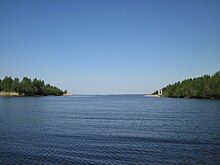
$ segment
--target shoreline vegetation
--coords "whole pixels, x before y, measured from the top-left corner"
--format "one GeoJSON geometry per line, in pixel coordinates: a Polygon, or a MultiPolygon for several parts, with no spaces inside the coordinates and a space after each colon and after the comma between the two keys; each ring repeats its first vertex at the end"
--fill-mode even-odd
{"type": "Polygon", "coordinates": [[[64,90],[64,91],[55,86],[51,86],[50,84],[44,84],[46,83],[42,80],[36,78],[34,79],[33,80],[27,77],[23,77],[23,78],[20,82],[18,78],[11,79],[13,78],[11,77],[6,76],[4,79],[0,80],[0,96],[47,96],[51,95],[58,96],[69,95],[68,93],[67,95],[67,90],[64,90]]]}
{"type": "MultiPolygon", "coordinates": [[[[182,81],[180,81],[162,88],[163,93],[161,96],[177,98],[197,98],[216,99],[220,99],[220,70],[212,75],[206,75],[195,78],[186,79],[182,81]]],[[[153,92],[151,96],[160,97],[160,95],[158,95],[158,91],[153,92]]]]}

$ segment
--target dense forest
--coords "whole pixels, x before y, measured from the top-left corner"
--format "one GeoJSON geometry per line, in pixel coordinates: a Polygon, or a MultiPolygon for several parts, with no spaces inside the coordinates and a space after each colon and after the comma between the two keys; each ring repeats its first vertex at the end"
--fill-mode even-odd
{"type": "Polygon", "coordinates": [[[52,95],[59,96],[67,93],[67,90],[63,91],[60,89],[54,86],[52,86],[49,84],[45,84],[43,80],[36,79],[36,78],[32,80],[30,78],[26,77],[24,77],[20,82],[18,78],[11,79],[13,78],[6,76],[2,81],[0,78],[0,92],[15,92],[20,94],[18,95],[31,96],[37,96],[35,95],[43,96],[52,95]]]}
{"type": "MultiPolygon", "coordinates": [[[[187,79],[180,82],[175,83],[171,85],[165,86],[167,87],[162,88],[163,92],[163,96],[172,97],[182,98],[186,97],[191,98],[203,98],[220,99],[220,71],[219,71],[214,74],[210,76],[211,75],[205,75],[200,77],[187,79]]],[[[154,94],[157,94],[157,92],[154,92],[154,94]]]]}

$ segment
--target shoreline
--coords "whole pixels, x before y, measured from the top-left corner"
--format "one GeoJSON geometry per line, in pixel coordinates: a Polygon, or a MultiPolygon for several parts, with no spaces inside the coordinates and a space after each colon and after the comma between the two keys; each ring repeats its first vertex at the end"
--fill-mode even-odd
{"type": "Polygon", "coordinates": [[[149,94],[145,94],[144,97],[162,97],[159,95],[155,95],[149,94]]]}
{"type": "MultiPolygon", "coordinates": [[[[5,97],[33,97],[42,96],[46,96],[44,95],[36,95],[30,96],[20,95],[19,93],[15,92],[2,92],[1,90],[0,95],[0,96],[5,97]]],[[[62,95],[58,95],[61,96],[70,96],[73,94],[64,94],[62,95]]],[[[48,96],[57,96],[55,95],[45,95],[48,96]]]]}
{"type": "Polygon", "coordinates": [[[20,94],[16,92],[0,92],[0,96],[21,96],[23,95],[18,95],[20,94]]]}
{"type": "Polygon", "coordinates": [[[72,94],[67,93],[62,95],[60,96],[71,96],[72,94]]]}

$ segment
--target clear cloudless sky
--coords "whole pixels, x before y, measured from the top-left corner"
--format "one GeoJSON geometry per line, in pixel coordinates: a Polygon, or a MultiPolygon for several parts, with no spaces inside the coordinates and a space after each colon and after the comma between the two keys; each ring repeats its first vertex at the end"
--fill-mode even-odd
{"type": "Polygon", "coordinates": [[[95,94],[130,93],[149,93],[170,83],[187,78],[194,77],[206,74],[212,74],[220,69],[220,0],[214,0],[104,0],[0,0],[0,79],[7,75],[20,78],[26,76],[33,78],[37,77],[43,79],[47,82],[67,90],[71,93],[95,94]]]}

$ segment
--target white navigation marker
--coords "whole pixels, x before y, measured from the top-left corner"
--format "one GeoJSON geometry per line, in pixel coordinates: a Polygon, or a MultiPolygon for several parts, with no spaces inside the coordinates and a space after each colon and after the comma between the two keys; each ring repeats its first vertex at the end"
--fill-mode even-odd
{"type": "Polygon", "coordinates": [[[162,89],[158,90],[158,95],[161,96],[162,94],[162,89]]]}

